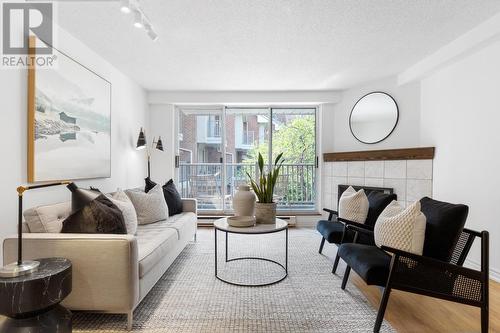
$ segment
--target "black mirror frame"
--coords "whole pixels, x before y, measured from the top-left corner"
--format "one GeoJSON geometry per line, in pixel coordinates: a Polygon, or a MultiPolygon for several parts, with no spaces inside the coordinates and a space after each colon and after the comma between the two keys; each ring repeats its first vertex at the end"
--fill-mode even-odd
{"type": "Polygon", "coordinates": [[[373,91],[364,95],[360,98],[357,101],[352,108],[349,117],[349,125],[350,131],[354,138],[358,141],[365,144],[376,144],[381,142],[387,139],[394,131],[399,121],[399,107],[395,99],[389,94],[385,92],[381,91],[373,91]],[[351,124],[351,120],[353,112],[357,104],[364,98],[370,95],[377,93],[383,94],[391,98],[393,101],[396,107],[397,117],[394,125],[392,129],[385,137],[378,141],[374,142],[366,142],[358,138],[354,133],[351,124]]]}

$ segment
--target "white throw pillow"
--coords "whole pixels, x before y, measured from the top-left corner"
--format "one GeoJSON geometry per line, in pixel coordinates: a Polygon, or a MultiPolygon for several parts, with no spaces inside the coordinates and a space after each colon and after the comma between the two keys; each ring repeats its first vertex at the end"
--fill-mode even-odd
{"type": "Polygon", "coordinates": [[[164,198],[162,187],[160,185],[156,185],[147,193],[141,190],[127,190],[126,193],[132,202],[135,208],[139,225],[154,223],[168,218],[168,207],[164,198]]]}
{"type": "Polygon", "coordinates": [[[419,255],[423,254],[423,249],[425,237],[426,223],[426,217],[421,211],[421,206],[419,200],[404,209],[397,201],[393,201],[387,206],[378,218],[374,228],[374,236],[376,245],[380,247],[383,245],[408,252],[419,255]]]}
{"type": "Polygon", "coordinates": [[[138,222],[137,215],[135,208],[132,202],[129,198],[126,193],[121,190],[117,190],[114,194],[108,194],[106,195],[112,202],[114,204],[121,210],[124,220],[128,234],[134,235],[136,234],[138,222]]]}
{"type": "Polygon", "coordinates": [[[348,186],[350,187],[343,192],[339,201],[338,216],[341,218],[355,222],[361,223],[365,223],[368,213],[369,208],[369,204],[368,199],[363,189],[362,189],[357,192],[355,190],[352,186],[348,186]]]}

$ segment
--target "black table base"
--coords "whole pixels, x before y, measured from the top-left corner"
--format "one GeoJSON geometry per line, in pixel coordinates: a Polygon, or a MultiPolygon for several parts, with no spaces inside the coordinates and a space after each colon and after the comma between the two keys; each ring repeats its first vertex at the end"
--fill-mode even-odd
{"type": "Polygon", "coordinates": [[[14,319],[4,316],[0,316],[0,332],[3,333],[68,333],[72,332],[72,325],[71,312],[62,306],[58,305],[47,311],[31,317],[14,319]]]}
{"type": "MultiPolygon", "coordinates": [[[[232,285],[250,287],[261,287],[276,284],[284,280],[288,275],[288,228],[284,229],[285,233],[285,264],[280,263],[274,260],[268,258],[256,257],[244,257],[228,258],[228,234],[232,232],[227,231],[214,228],[215,232],[215,277],[221,281],[232,285]],[[238,261],[256,260],[261,261],[269,262],[280,267],[283,271],[283,275],[279,278],[269,282],[263,283],[248,284],[231,281],[227,279],[220,276],[218,272],[218,256],[217,233],[218,230],[225,233],[225,262],[228,263],[238,261]]],[[[271,233],[282,231],[281,230],[256,234],[246,233],[239,233],[240,235],[242,234],[250,236],[255,235],[271,233]]]]}

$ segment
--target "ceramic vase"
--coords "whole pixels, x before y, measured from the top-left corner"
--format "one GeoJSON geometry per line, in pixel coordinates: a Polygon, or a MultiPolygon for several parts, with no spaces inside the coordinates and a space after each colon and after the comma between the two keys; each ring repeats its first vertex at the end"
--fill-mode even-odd
{"type": "Polygon", "coordinates": [[[233,200],[234,216],[254,216],[256,198],[254,192],[250,191],[250,187],[246,185],[238,186],[238,190],[234,195],[233,200]]]}
{"type": "Polygon", "coordinates": [[[265,224],[274,224],[276,220],[276,210],[277,204],[275,203],[261,203],[257,202],[255,206],[255,209],[256,223],[265,224]]]}

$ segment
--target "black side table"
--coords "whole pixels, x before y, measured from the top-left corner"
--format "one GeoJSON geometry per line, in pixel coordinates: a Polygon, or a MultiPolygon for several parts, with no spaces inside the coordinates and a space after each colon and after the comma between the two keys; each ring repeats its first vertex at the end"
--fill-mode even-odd
{"type": "Polygon", "coordinates": [[[70,260],[62,258],[35,259],[41,263],[38,270],[30,274],[13,278],[0,278],[0,333],[64,333],[72,331],[71,312],[58,304],[65,299],[72,291],[72,266],[70,260]]]}

